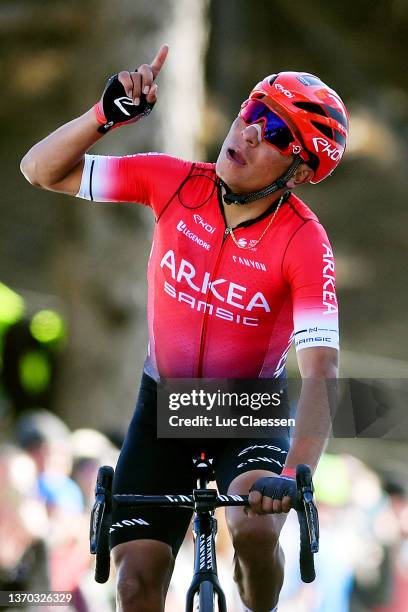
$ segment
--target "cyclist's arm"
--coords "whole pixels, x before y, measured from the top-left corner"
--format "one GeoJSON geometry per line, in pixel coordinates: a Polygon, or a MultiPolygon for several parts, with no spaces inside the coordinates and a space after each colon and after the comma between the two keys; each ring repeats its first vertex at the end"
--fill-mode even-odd
{"type": "Polygon", "coordinates": [[[84,163],[84,155],[102,136],[97,130],[99,126],[93,108],[83,115],[64,125],[32,147],[21,161],[21,171],[30,183],[41,188],[74,195],[78,193],[80,185],[84,163]]]}
{"type": "MultiPolygon", "coordinates": [[[[79,191],[84,163],[84,154],[102,137],[98,130],[101,124],[100,116],[107,112],[104,108],[115,109],[117,102],[109,97],[109,92],[116,91],[112,89],[115,82],[119,82],[120,90],[128,96],[130,104],[136,114],[143,94],[149,104],[153,105],[157,99],[157,84],[153,83],[162,68],[168,53],[168,45],[162,45],[156,55],[151,64],[143,64],[134,72],[123,71],[110,79],[98,105],[99,109],[95,113],[95,108],[90,110],[80,117],[64,125],[32,147],[21,161],[21,171],[30,183],[43,188],[74,195],[79,191]]],[[[135,121],[136,116],[128,120],[129,112],[121,106],[123,121],[116,119],[110,122],[110,127],[123,125],[135,121]]]]}
{"type": "Polygon", "coordinates": [[[331,429],[331,410],[335,401],[335,381],[338,375],[338,350],[325,347],[314,347],[300,350],[297,354],[298,365],[302,378],[302,388],[298,403],[296,415],[296,424],[290,450],[286,460],[286,466],[294,468],[298,463],[307,463],[314,472],[325,448],[331,429]]]}
{"type": "Polygon", "coordinates": [[[302,389],[298,404],[295,429],[291,447],[286,463],[287,467],[294,467],[299,463],[308,463],[314,470],[325,447],[331,424],[330,410],[334,408],[336,379],[338,375],[338,358],[339,338],[334,256],[325,229],[315,220],[309,220],[296,232],[288,246],[285,257],[283,268],[286,279],[290,285],[292,294],[296,351],[300,373],[302,377],[302,389]]]}
{"type": "Polygon", "coordinates": [[[86,154],[85,158],[80,187],[77,196],[81,198],[95,202],[132,202],[146,205],[151,208],[158,220],[163,210],[175,194],[192,169],[193,163],[163,154],[150,152],[124,156],[106,156],[86,154]]]}

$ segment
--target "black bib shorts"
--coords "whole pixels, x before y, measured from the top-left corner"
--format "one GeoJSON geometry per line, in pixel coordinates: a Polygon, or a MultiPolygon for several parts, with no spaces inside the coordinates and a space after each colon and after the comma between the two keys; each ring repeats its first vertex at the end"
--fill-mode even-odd
{"type": "MultiPolygon", "coordinates": [[[[289,429],[287,437],[274,438],[194,439],[158,439],[156,433],[156,382],[146,374],[143,374],[137,405],[118,459],[113,485],[113,493],[118,494],[143,494],[150,495],[181,494],[190,495],[196,486],[192,468],[192,457],[202,452],[213,458],[218,490],[220,494],[227,494],[230,483],[240,474],[257,469],[267,470],[278,474],[282,471],[289,448],[289,429]]],[[[150,539],[164,542],[170,546],[175,558],[182,543],[191,521],[192,510],[177,508],[151,508],[141,509],[121,508],[114,511],[110,536],[110,548],[118,544],[141,539],[150,539]]]]}

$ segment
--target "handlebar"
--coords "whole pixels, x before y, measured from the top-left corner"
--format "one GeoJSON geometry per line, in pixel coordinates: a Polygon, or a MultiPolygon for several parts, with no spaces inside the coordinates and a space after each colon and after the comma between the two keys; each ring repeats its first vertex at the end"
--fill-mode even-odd
{"type": "MultiPolygon", "coordinates": [[[[314,560],[313,555],[319,550],[319,532],[318,513],[313,497],[313,485],[310,467],[305,464],[299,464],[296,469],[296,480],[291,487],[290,496],[292,500],[292,506],[297,512],[300,531],[300,571],[302,580],[307,583],[312,582],[315,578],[314,560]]],[[[244,506],[249,506],[248,495],[218,495],[214,489],[195,489],[192,495],[146,495],[116,494],[112,496],[112,503],[124,507],[154,507],[152,506],[186,508],[201,512],[212,511],[219,507],[244,506]]]]}
{"type": "MultiPolygon", "coordinates": [[[[115,503],[121,507],[152,507],[156,506],[165,507],[173,507],[193,509],[194,511],[196,503],[194,495],[162,495],[152,496],[125,494],[115,494],[113,497],[115,503]]],[[[249,506],[248,495],[243,496],[235,495],[218,495],[211,499],[211,505],[213,509],[220,507],[233,506],[249,506]]],[[[200,493],[212,491],[210,489],[197,489],[196,491],[200,493]]]]}
{"type": "MultiPolygon", "coordinates": [[[[122,507],[174,507],[191,509],[198,513],[212,512],[218,507],[241,506],[249,506],[248,495],[217,495],[216,489],[200,488],[194,489],[193,495],[150,495],[112,494],[113,470],[110,466],[102,466],[98,472],[95,494],[95,501],[91,516],[90,539],[90,552],[97,556],[97,566],[95,574],[98,582],[105,582],[109,576],[109,557],[108,536],[113,508],[118,505],[122,507]],[[98,554],[101,550],[101,545],[104,549],[102,554],[98,554]]],[[[289,494],[292,500],[292,507],[296,510],[300,529],[300,571],[302,580],[307,583],[312,582],[315,578],[314,555],[319,549],[319,530],[318,513],[313,497],[313,487],[311,471],[308,465],[301,464],[296,467],[296,482],[290,483],[289,488],[289,494]]]]}

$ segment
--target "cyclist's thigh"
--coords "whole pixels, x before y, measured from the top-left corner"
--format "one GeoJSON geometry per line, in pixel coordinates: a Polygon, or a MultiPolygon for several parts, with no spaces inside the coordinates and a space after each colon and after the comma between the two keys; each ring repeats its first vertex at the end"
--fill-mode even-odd
{"type": "MultiPolygon", "coordinates": [[[[239,494],[246,495],[254,482],[260,477],[280,474],[283,468],[289,448],[289,437],[279,437],[281,438],[255,439],[234,439],[227,442],[218,457],[215,466],[218,489],[220,493],[239,494]]],[[[249,527],[257,529],[261,525],[263,536],[269,531],[273,534],[279,534],[286,519],[287,514],[279,514],[260,517],[253,517],[249,523],[246,515],[240,507],[226,508],[226,517],[228,528],[233,536],[235,531],[245,532],[249,527]]]]}
{"type": "Polygon", "coordinates": [[[260,470],[276,474],[280,474],[284,466],[287,455],[290,447],[289,436],[276,438],[265,438],[237,439],[224,440],[222,451],[218,454],[215,464],[215,469],[218,488],[221,494],[227,493],[230,488],[233,481],[239,481],[241,475],[260,470]]]}
{"type": "MultiPolygon", "coordinates": [[[[157,439],[155,418],[156,410],[156,391],[154,381],[144,375],[135,413],[130,424],[116,467],[113,485],[113,494],[144,494],[153,495],[176,494],[191,494],[195,484],[193,478],[190,452],[180,440],[157,439]]],[[[192,513],[189,509],[157,508],[136,509],[128,508],[114,508],[110,533],[110,549],[129,542],[150,540],[166,545],[170,548],[175,559],[189,525],[192,513]]],[[[143,550],[143,545],[130,549],[138,551],[143,550]]],[[[158,550],[167,550],[160,546],[158,550]]],[[[114,556],[118,557],[119,551],[114,556]]]]}

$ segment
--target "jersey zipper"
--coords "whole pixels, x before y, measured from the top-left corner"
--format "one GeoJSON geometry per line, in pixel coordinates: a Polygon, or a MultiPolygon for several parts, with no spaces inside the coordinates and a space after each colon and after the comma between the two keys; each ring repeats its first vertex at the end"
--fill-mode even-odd
{"type": "MultiPolygon", "coordinates": [[[[197,377],[201,379],[203,372],[203,360],[205,344],[205,340],[207,329],[209,316],[205,307],[204,312],[203,321],[201,331],[199,355],[197,377]]],[[[231,232],[231,228],[227,226],[225,215],[220,198],[220,194],[218,194],[218,200],[220,207],[220,211],[226,226],[221,245],[213,270],[210,282],[213,280],[219,268],[222,252],[227,239],[231,232]]],[[[248,223],[237,224],[233,231],[240,229],[249,225],[248,223]]],[[[209,293],[205,302],[205,306],[211,302],[209,293]]],[[[263,219],[263,214],[261,218],[253,220],[250,224],[255,223],[263,219]]]]}
{"type": "MultiPolygon", "coordinates": [[[[202,326],[201,330],[200,345],[198,365],[197,377],[202,379],[203,371],[203,360],[205,345],[205,340],[207,329],[209,316],[206,308],[207,304],[211,304],[210,293],[211,289],[209,285],[209,291],[206,298],[205,303],[204,313],[202,326]]],[[[230,229],[231,228],[227,227],[224,232],[223,238],[212,273],[211,278],[208,285],[214,280],[218,271],[221,260],[221,256],[229,234],[230,234],[230,229]]]]}

